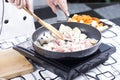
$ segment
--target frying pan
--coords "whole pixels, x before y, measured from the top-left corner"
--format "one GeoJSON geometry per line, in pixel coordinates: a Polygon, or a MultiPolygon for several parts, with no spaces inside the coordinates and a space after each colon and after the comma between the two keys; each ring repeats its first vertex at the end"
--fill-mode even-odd
{"type": "Polygon", "coordinates": [[[45,57],[55,59],[70,58],[81,58],[86,57],[90,55],[94,54],[94,52],[98,50],[99,46],[101,43],[101,34],[96,28],[92,27],[89,25],[84,24],[80,23],[72,22],[59,22],[61,23],[57,23],[51,24],[57,29],[59,29],[60,25],[63,24],[68,26],[72,28],[77,27],[83,32],[81,33],[85,33],[88,37],[89,38],[93,38],[99,41],[93,46],[84,50],[77,51],[73,52],[59,52],[51,51],[44,49],[39,46],[40,44],[38,42],[40,38],[40,35],[49,30],[45,29],[47,28],[41,27],[39,28],[33,33],[32,38],[33,47],[37,53],[38,52],[41,56],[42,55],[45,57]]]}

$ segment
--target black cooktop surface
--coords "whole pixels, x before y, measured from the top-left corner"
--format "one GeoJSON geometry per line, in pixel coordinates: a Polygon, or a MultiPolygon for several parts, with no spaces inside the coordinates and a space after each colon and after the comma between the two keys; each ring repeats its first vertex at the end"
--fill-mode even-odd
{"type": "Polygon", "coordinates": [[[116,48],[113,46],[109,44],[106,44],[102,43],[97,51],[93,54],[87,57],[74,59],[73,58],[65,59],[50,59],[43,56],[39,54],[30,46],[25,47],[26,43],[26,42],[21,45],[18,45],[13,48],[21,52],[22,54],[22,55],[26,56],[26,57],[31,59],[35,62],[37,63],[35,64],[41,65],[43,67],[56,74],[59,76],[60,76],[65,80],[70,80],[76,77],[81,74],[86,72],[104,62],[108,59],[110,55],[116,51],[116,48]]]}

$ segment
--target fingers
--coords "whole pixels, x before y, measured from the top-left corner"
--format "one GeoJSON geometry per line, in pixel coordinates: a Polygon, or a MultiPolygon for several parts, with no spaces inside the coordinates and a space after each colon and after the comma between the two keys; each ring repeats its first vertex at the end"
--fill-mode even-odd
{"type": "Polygon", "coordinates": [[[28,0],[9,0],[9,2],[16,6],[16,7],[20,9],[24,7],[28,8],[29,9],[30,8],[30,4],[28,0]]]}
{"type": "Polygon", "coordinates": [[[15,0],[9,0],[10,3],[14,3],[15,0]]]}
{"type": "Polygon", "coordinates": [[[69,15],[67,3],[67,0],[55,0],[58,2],[56,2],[58,6],[59,4],[59,6],[64,12],[68,17],[69,15]]]}
{"type": "Polygon", "coordinates": [[[53,12],[56,13],[57,11],[56,6],[53,4],[50,6],[53,12]]]}
{"type": "Polygon", "coordinates": [[[57,11],[55,2],[52,0],[47,0],[47,3],[54,13],[58,12],[57,11]]]}
{"type": "Polygon", "coordinates": [[[14,0],[14,5],[18,6],[20,4],[20,0],[14,0]]]}
{"type": "Polygon", "coordinates": [[[67,3],[67,0],[47,0],[47,5],[48,3],[49,7],[51,7],[52,10],[55,14],[57,12],[56,5],[58,5],[68,17],[69,15],[67,3]]]}
{"type": "Polygon", "coordinates": [[[21,2],[19,6],[17,7],[20,9],[24,7],[26,7],[26,0],[21,0],[21,2]]]}
{"type": "Polygon", "coordinates": [[[24,4],[24,0],[9,0],[10,4],[11,3],[15,6],[20,9],[21,8],[22,8],[24,4]]]}
{"type": "Polygon", "coordinates": [[[26,0],[26,9],[27,7],[30,11],[30,4],[29,0],[26,0]]]}

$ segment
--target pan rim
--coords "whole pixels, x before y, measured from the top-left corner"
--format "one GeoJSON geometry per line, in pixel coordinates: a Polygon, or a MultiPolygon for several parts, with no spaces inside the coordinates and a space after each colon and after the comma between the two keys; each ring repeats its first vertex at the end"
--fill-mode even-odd
{"type": "MultiPolygon", "coordinates": [[[[34,43],[35,41],[32,43],[35,45],[38,47],[39,47],[43,50],[54,53],[58,52],[56,53],[58,54],[62,54],[60,53],[67,54],[72,54],[70,53],[74,54],[78,52],[80,52],[88,50],[92,48],[101,44],[101,40],[102,36],[101,37],[101,32],[95,28],[89,25],[81,23],[73,22],[57,22],[59,23],[54,23],[50,25],[59,24],[63,24],[67,23],[74,24],[81,24],[86,26],[91,27],[97,31],[100,36],[100,38],[96,44],[95,44],[91,47],[87,48],[83,50],[81,50],[70,52],[61,52],[49,50],[43,48],[39,46],[34,43]]],[[[40,29],[45,27],[42,26],[38,28],[38,30],[37,28],[35,32],[40,29]]],[[[35,34],[34,32],[32,36],[35,34]]],[[[46,28],[46,30],[47,30],[47,29],[46,28]]],[[[33,39],[32,38],[32,40],[33,40],[33,39]]]]}

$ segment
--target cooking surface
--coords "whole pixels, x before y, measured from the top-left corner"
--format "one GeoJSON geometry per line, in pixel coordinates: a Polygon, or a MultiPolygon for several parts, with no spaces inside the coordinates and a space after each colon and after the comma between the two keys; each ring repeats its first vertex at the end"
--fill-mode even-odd
{"type": "MultiPolygon", "coordinates": [[[[72,59],[74,58],[69,59],[71,58],[67,59],[50,59],[45,57],[41,55],[35,51],[34,50],[32,47],[33,46],[26,48],[24,48],[24,45],[28,44],[27,42],[29,41],[27,41],[25,42],[20,45],[14,47],[14,49],[19,51],[25,56],[28,58],[32,59],[34,61],[38,63],[36,64],[41,64],[41,66],[54,73],[58,75],[64,79],[65,80],[69,80],[73,79],[77,76],[78,76],[82,73],[84,73],[97,66],[100,64],[101,64],[107,60],[111,54],[113,54],[116,50],[116,48],[114,46],[110,45],[109,45],[102,43],[97,51],[93,54],[89,56],[82,58],[78,58],[74,59],[76,58],[72,59]]],[[[30,40],[29,44],[31,42],[30,40]]]]}
{"type": "MultiPolygon", "coordinates": [[[[70,6],[69,4],[69,7],[75,9],[73,10],[73,9],[69,10],[71,11],[71,14],[84,12],[88,12],[92,13],[92,12],[100,16],[97,17],[101,18],[107,18],[105,19],[100,19],[104,22],[108,24],[113,26],[108,30],[103,33],[102,34],[102,42],[107,44],[111,44],[115,46],[116,48],[116,52],[111,55],[107,61],[94,68],[90,70],[86,73],[82,74],[74,79],[75,80],[98,80],[96,79],[103,80],[120,80],[120,48],[120,33],[119,35],[120,31],[120,14],[118,6],[120,6],[120,4],[113,4],[103,5],[101,4],[97,5],[97,8],[95,8],[96,4],[95,6],[92,4],[87,5],[83,4],[77,4],[79,7],[77,8],[73,8],[76,7],[75,6],[76,4],[71,7],[70,6]],[[111,12],[110,16],[107,16],[105,15],[109,13],[102,12],[104,7],[105,7],[106,12],[107,10],[111,12]],[[111,6],[114,11],[109,10],[109,6],[110,8],[111,6]],[[103,13],[104,16],[102,17],[100,17],[102,13],[103,13]],[[116,12],[115,17],[114,15],[115,11],[116,12]],[[106,20],[109,19],[111,20],[106,20]],[[81,9],[77,9],[79,8],[81,9]],[[113,17],[111,17],[112,15],[113,17]],[[111,22],[112,21],[114,22],[111,22]]],[[[55,74],[54,74],[46,69],[42,67],[40,66],[42,65],[36,65],[36,63],[34,62],[32,62],[33,64],[37,69],[36,71],[30,74],[23,75],[19,77],[17,77],[11,80],[17,80],[21,79],[30,80],[46,80],[44,79],[62,80],[60,77],[55,74]]],[[[5,49],[10,47],[14,45],[28,40],[30,36],[20,36],[13,39],[5,40],[1,40],[0,43],[0,49],[5,49]]],[[[45,17],[43,13],[42,15],[42,18],[46,21],[50,23],[56,22],[56,18],[54,14],[50,13],[51,15],[50,17],[47,13],[45,17]]],[[[36,13],[41,13],[41,9],[37,9],[39,10],[35,10],[36,13]]],[[[50,10],[49,8],[45,8],[42,13],[46,12],[47,9],[50,10]]],[[[36,23],[36,27],[39,27],[40,25],[36,23]]],[[[24,46],[29,46],[28,44],[24,46]]],[[[94,16],[96,17],[98,16],[94,16]]]]}
{"type": "MultiPolygon", "coordinates": [[[[26,48],[23,46],[29,43],[28,42],[30,43],[31,41],[27,41],[19,45],[17,46],[19,47],[15,46],[14,48],[19,51],[20,48],[22,50],[21,47],[28,50],[27,52],[30,54],[33,55],[38,58],[42,60],[45,59],[43,60],[47,60],[46,63],[49,62],[47,63],[52,62],[55,64],[60,65],[58,66],[63,66],[65,68],[69,70],[75,67],[76,66],[78,66],[90,61],[90,60],[97,61],[95,59],[99,58],[98,57],[102,59],[104,58],[103,55],[106,56],[106,59],[112,54],[116,51],[116,49],[113,45],[109,44],[106,44],[102,43],[97,51],[93,54],[89,56],[80,58],[73,58],[75,59],[71,58],[67,58],[63,59],[65,58],[59,59],[52,59],[44,57],[35,51],[32,46],[32,43],[31,44],[31,46],[29,46],[26,48]],[[28,52],[29,51],[31,52],[28,52]]],[[[29,58],[32,58],[30,57],[25,54],[26,52],[27,51],[24,52],[23,50],[24,53],[22,54],[29,58]]]]}

